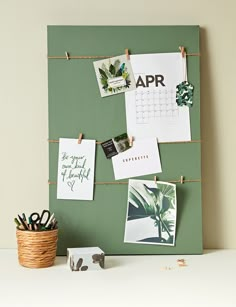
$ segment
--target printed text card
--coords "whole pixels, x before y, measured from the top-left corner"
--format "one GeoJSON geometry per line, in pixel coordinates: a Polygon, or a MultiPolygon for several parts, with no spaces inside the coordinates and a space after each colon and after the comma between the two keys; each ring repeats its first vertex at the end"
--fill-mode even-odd
{"type": "Polygon", "coordinates": [[[81,144],[78,144],[78,139],[72,139],[60,138],[59,143],[58,171],[57,186],[57,198],[60,199],[88,200],[93,200],[94,180],[95,154],[96,144],[96,140],[82,140],[81,144]]]}
{"type": "Polygon", "coordinates": [[[132,177],[140,176],[150,174],[158,173],[162,172],[161,164],[157,142],[156,138],[149,138],[147,139],[137,140],[133,142],[133,146],[126,151],[116,156],[112,157],[112,160],[115,178],[117,180],[132,177]]]}

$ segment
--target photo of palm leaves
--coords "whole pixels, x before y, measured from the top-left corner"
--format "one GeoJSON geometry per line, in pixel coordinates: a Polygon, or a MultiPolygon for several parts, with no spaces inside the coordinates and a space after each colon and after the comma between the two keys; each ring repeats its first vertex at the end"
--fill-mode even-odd
{"type": "Polygon", "coordinates": [[[148,244],[167,245],[175,246],[176,219],[177,213],[176,185],[165,182],[157,182],[146,180],[130,180],[129,179],[127,212],[124,242],[148,244]]]}

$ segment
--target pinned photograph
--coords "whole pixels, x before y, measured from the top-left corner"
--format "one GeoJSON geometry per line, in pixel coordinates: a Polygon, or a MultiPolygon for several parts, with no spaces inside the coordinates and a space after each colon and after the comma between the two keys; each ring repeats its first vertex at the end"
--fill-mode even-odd
{"type": "Polygon", "coordinates": [[[97,79],[101,96],[103,97],[121,93],[132,90],[136,89],[135,81],[132,69],[130,62],[125,55],[120,55],[122,56],[118,56],[94,62],[94,66],[97,79]]]}
{"type": "Polygon", "coordinates": [[[130,243],[151,244],[175,246],[176,221],[177,209],[176,186],[177,185],[165,182],[158,182],[146,180],[129,180],[128,197],[127,211],[124,242],[130,243]]]}
{"type": "Polygon", "coordinates": [[[130,148],[129,139],[127,133],[124,133],[111,139],[101,143],[101,145],[105,154],[107,158],[108,159],[120,153],[125,151],[130,148]]]}

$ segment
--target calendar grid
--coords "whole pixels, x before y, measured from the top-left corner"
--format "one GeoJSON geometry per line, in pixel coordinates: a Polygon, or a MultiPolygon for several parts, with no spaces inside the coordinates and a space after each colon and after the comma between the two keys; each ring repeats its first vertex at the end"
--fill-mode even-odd
{"type": "Polygon", "coordinates": [[[136,118],[136,124],[148,124],[152,119],[165,118],[175,118],[179,116],[179,111],[178,107],[176,103],[176,91],[173,89],[166,89],[162,90],[152,90],[144,91],[136,90],[135,93],[136,118]]]}

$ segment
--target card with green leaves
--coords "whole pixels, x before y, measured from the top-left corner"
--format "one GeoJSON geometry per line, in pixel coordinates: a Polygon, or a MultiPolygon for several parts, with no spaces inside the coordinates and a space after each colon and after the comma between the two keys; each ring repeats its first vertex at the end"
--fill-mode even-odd
{"type": "Polygon", "coordinates": [[[98,83],[101,96],[104,97],[125,92],[136,89],[136,85],[132,69],[130,62],[124,54],[119,56],[113,57],[107,59],[101,60],[94,62],[94,65],[96,76],[98,83]]]}
{"type": "Polygon", "coordinates": [[[171,183],[158,181],[158,182],[147,180],[129,180],[128,195],[127,213],[125,229],[125,235],[124,242],[131,243],[148,244],[165,245],[174,246],[175,244],[176,220],[177,210],[176,185],[171,183]]]}

